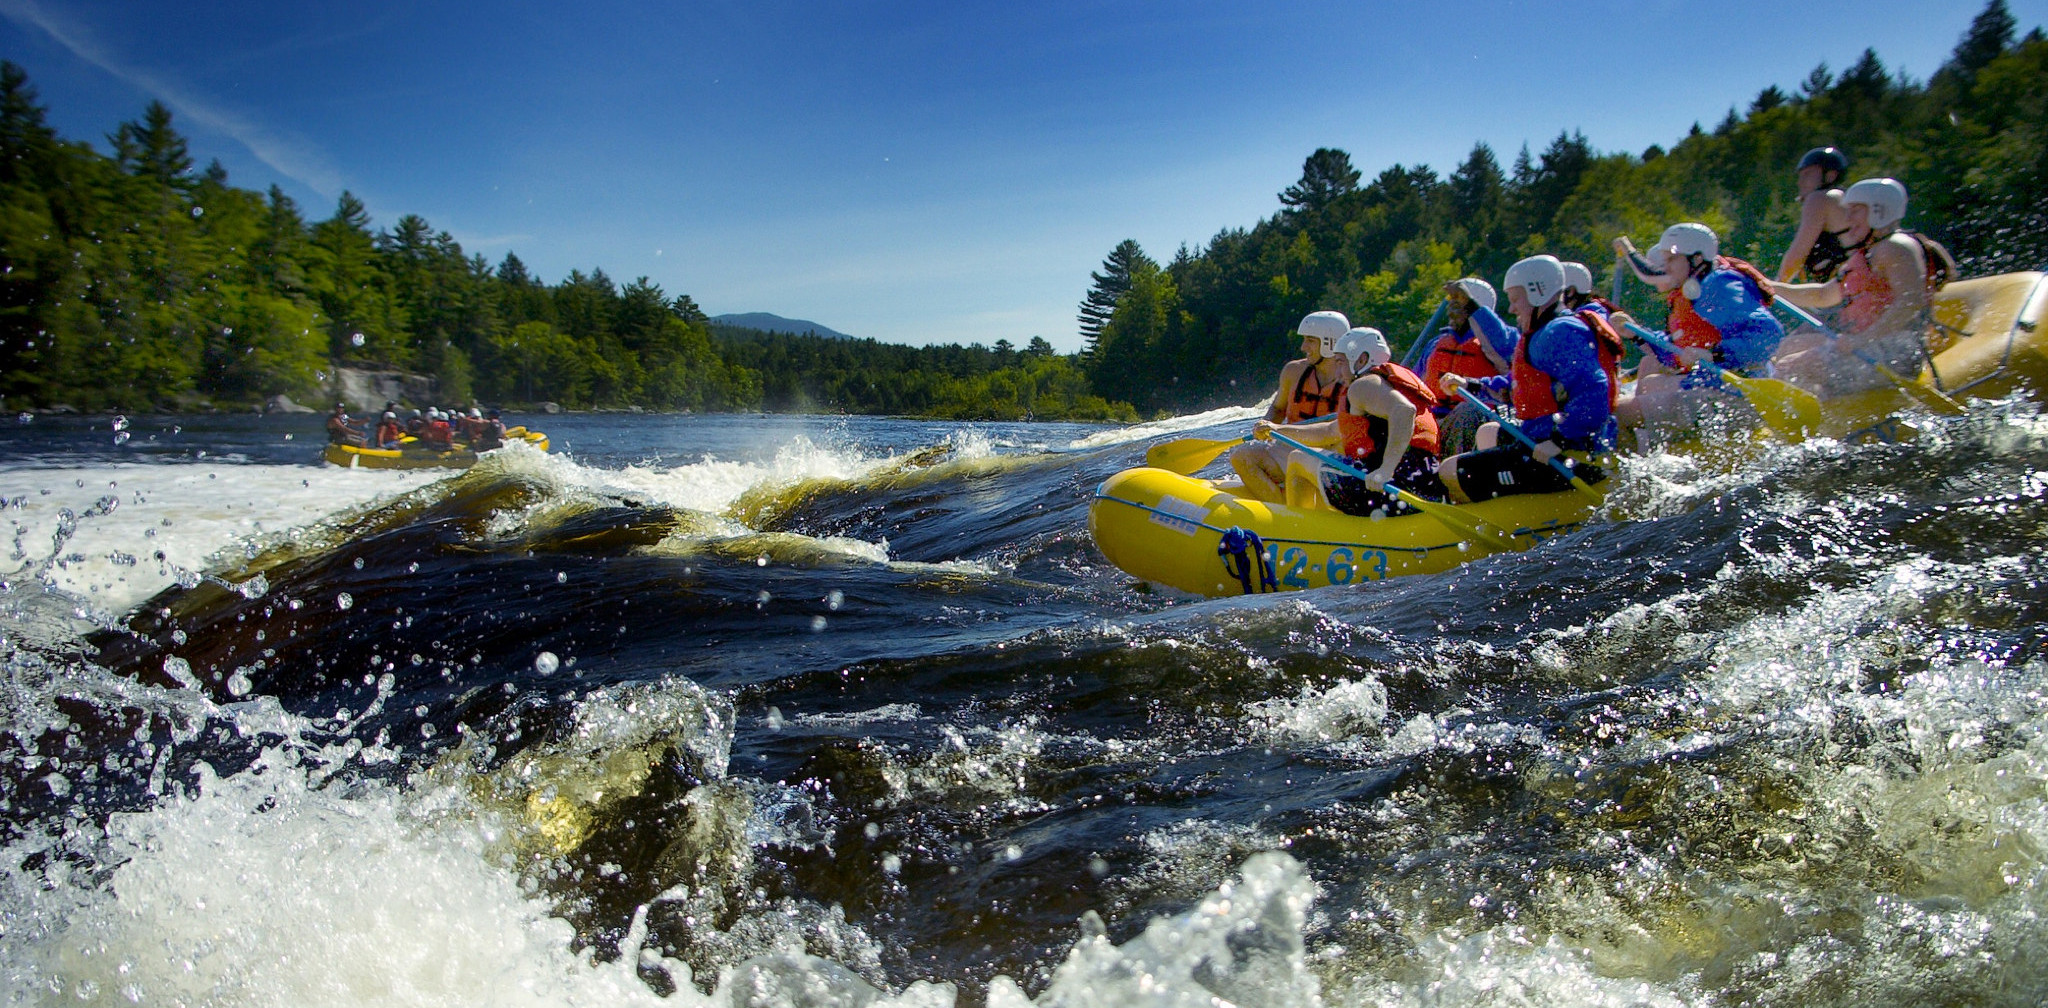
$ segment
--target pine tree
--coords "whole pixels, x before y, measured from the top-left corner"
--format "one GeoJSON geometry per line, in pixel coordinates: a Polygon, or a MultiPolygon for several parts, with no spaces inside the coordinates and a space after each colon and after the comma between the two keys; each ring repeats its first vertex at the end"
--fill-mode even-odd
{"type": "Polygon", "coordinates": [[[46,109],[38,103],[38,96],[21,67],[9,61],[0,61],[0,185],[25,181],[38,172],[56,145],[56,134],[47,124],[46,109]]]}
{"type": "Polygon", "coordinates": [[[1950,64],[1967,76],[1973,76],[2013,45],[2017,24],[2007,5],[2005,0],[1991,0],[1972,22],[1965,35],[1952,54],[1950,64]]]}
{"type": "Polygon", "coordinates": [[[167,187],[180,188],[190,184],[192,163],[186,140],[172,126],[172,112],[160,101],[152,101],[146,109],[142,123],[128,122],[121,124],[110,140],[116,153],[116,161],[124,171],[136,176],[152,179],[167,187]]]}
{"type": "Polygon", "coordinates": [[[1132,271],[1140,262],[1151,263],[1135,240],[1127,239],[1117,245],[1103,262],[1101,271],[1091,273],[1092,286],[1080,307],[1078,318],[1085,346],[1092,347],[1100,337],[1102,329],[1112,317],[1119,299],[1129,290],[1132,271]]]}
{"type": "Polygon", "coordinates": [[[1279,193],[1279,201],[1295,214],[1305,217],[1314,217],[1338,197],[1357,189],[1362,174],[1353,167],[1347,153],[1339,149],[1319,148],[1305,160],[1301,180],[1279,193]]]}

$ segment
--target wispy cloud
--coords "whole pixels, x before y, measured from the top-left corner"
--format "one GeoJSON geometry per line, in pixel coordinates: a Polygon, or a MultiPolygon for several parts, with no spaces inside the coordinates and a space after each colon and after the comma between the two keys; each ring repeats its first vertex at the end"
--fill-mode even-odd
{"type": "Polygon", "coordinates": [[[0,0],[0,14],[18,23],[39,29],[80,59],[163,102],[175,112],[209,130],[232,138],[270,168],[326,197],[335,199],[347,186],[341,174],[306,142],[283,136],[232,111],[220,107],[148,71],[129,64],[94,38],[89,28],[51,12],[33,0],[0,0]]]}

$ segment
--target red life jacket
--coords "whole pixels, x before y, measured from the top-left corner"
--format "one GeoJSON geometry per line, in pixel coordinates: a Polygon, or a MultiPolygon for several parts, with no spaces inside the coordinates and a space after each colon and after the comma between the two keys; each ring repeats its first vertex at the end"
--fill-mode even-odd
{"type": "MultiPolygon", "coordinates": [[[[1719,329],[1696,313],[1691,299],[1684,296],[1681,288],[1666,292],[1666,300],[1670,310],[1666,325],[1673,343],[1679,346],[1707,350],[1718,347],[1721,337],[1719,329]]],[[[1722,256],[1717,259],[1715,269],[1736,271],[1749,279],[1760,292],[1762,303],[1767,307],[1775,301],[1775,294],[1763,274],[1752,265],[1735,257],[1722,256]]]]}
{"type": "Polygon", "coordinates": [[[404,432],[402,427],[394,420],[380,422],[376,432],[377,443],[381,444],[400,441],[403,436],[404,432]]]}
{"type": "Polygon", "coordinates": [[[1461,343],[1455,341],[1451,335],[1440,336],[1425,364],[1424,381],[1433,389],[1444,374],[1456,374],[1469,378],[1484,378],[1497,376],[1499,372],[1491,360],[1485,354],[1481,344],[1482,336],[1475,333],[1472,338],[1461,343]]]}
{"type": "Polygon", "coordinates": [[[1870,328],[1892,304],[1896,296],[1888,278],[1870,266],[1863,246],[1853,250],[1838,275],[1845,302],[1840,311],[1840,318],[1844,329],[1851,333],[1859,333],[1870,328]]]}
{"type": "Polygon", "coordinates": [[[1305,366],[1298,378],[1294,392],[1281,419],[1282,423],[1298,423],[1325,416],[1341,410],[1348,382],[1340,378],[1330,385],[1323,385],[1314,365],[1305,366]],[[1312,375],[1317,377],[1319,392],[1311,393],[1306,391],[1307,382],[1312,375]]]}
{"type": "MultiPolygon", "coordinates": [[[[1553,378],[1529,362],[1528,349],[1532,334],[1526,334],[1518,343],[1513,362],[1511,390],[1516,418],[1525,421],[1553,415],[1561,410],[1553,378]]],[[[1623,350],[1622,340],[1605,318],[1587,308],[1573,314],[1592,331],[1599,361],[1609,380],[1608,405],[1611,412],[1618,400],[1620,385],[1616,363],[1623,350]]]]}
{"type": "MultiPolygon", "coordinates": [[[[1370,369],[1363,374],[1378,375],[1415,407],[1417,415],[1409,445],[1434,454],[1439,451],[1440,439],[1438,423],[1432,409],[1439,399],[1421,379],[1404,366],[1390,362],[1370,369]]],[[[1377,468],[1384,462],[1380,436],[1373,428],[1377,426],[1383,430],[1387,421],[1381,417],[1359,415],[1346,408],[1337,417],[1342,454],[1369,469],[1377,468]]]]}

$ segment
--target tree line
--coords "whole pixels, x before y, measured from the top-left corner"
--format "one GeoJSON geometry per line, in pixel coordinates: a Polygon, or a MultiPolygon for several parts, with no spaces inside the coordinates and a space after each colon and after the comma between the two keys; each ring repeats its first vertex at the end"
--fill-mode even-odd
{"type": "MultiPolygon", "coordinates": [[[[1706,222],[1722,237],[1722,249],[1773,272],[1798,222],[1793,166],[1808,148],[1833,145],[1849,152],[1849,179],[1891,175],[1907,184],[1912,197],[1906,225],[1945,242],[1970,276],[2041,267],[2048,262],[2048,42],[2038,27],[2020,39],[2005,0],[1990,0],[1943,66],[1925,83],[1895,75],[1869,50],[1839,75],[1822,63],[1792,92],[1772,85],[1709,130],[1698,125],[1668,150],[1655,146],[1638,154],[1597,152],[1581,132],[1560,133],[1540,154],[1523,148],[1507,169],[1483,141],[1446,177],[1425,166],[1393,165],[1366,184],[1346,151],[1324,148],[1307,156],[1300,179],[1279,194],[1280,210],[1248,229],[1225,229],[1200,250],[1181,249],[1163,265],[1127,240],[1107,256],[1079,310],[1088,378],[1097,395],[1133,403],[1142,414],[1254,401],[1298,347],[1293,325],[1307,312],[1331,307],[1384,330],[1399,351],[1416,339],[1450,279],[1475,274],[1497,282],[1509,263],[1543,251],[1605,270],[1615,234],[1648,245],[1669,223],[1706,222]]],[[[1661,319],[1662,307],[1636,288],[1628,308],[1661,319]]]]}
{"type": "Polygon", "coordinates": [[[232,186],[218,160],[199,171],[169,109],[157,101],[106,137],[108,153],[57,135],[23,69],[0,61],[0,402],[12,409],[64,405],[83,410],[241,408],[281,393],[303,399],[325,394],[337,368],[394,369],[431,376],[437,402],[705,411],[816,410],[976,418],[1111,419],[1131,416],[1130,407],[1091,396],[1077,355],[1057,356],[1041,338],[1019,353],[1006,343],[914,349],[865,340],[833,341],[714,327],[689,295],[671,295],[644,276],[620,286],[598,268],[544,283],[512,252],[493,264],[413,214],[376,229],[362,201],[344,191],[331,216],[314,222],[276,185],[262,193],[232,186]]]}
{"type": "Polygon", "coordinates": [[[993,347],[948,345],[912,347],[874,341],[753,330],[712,323],[713,340],[727,358],[760,375],[762,408],[782,412],[839,412],[915,416],[967,420],[1026,420],[1135,421],[1137,417],[1129,403],[1107,401],[1093,393],[1075,355],[1059,355],[1043,337],[1034,337],[1022,351],[1000,338],[993,347]]]}

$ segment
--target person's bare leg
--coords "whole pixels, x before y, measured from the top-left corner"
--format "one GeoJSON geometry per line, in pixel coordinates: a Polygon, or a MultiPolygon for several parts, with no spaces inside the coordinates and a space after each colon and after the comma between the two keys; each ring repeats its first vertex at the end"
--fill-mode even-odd
{"type": "Polygon", "coordinates": [[[1229,458],[1230,465],[1244,484],[1245,494],[1256,499],[1272,502],[1281,502],[1286,498],[1283,485],[1285,453],[1293,451],[1275,442],[1253,441],[1239,446],[1231,451],[1229,458]]]}

